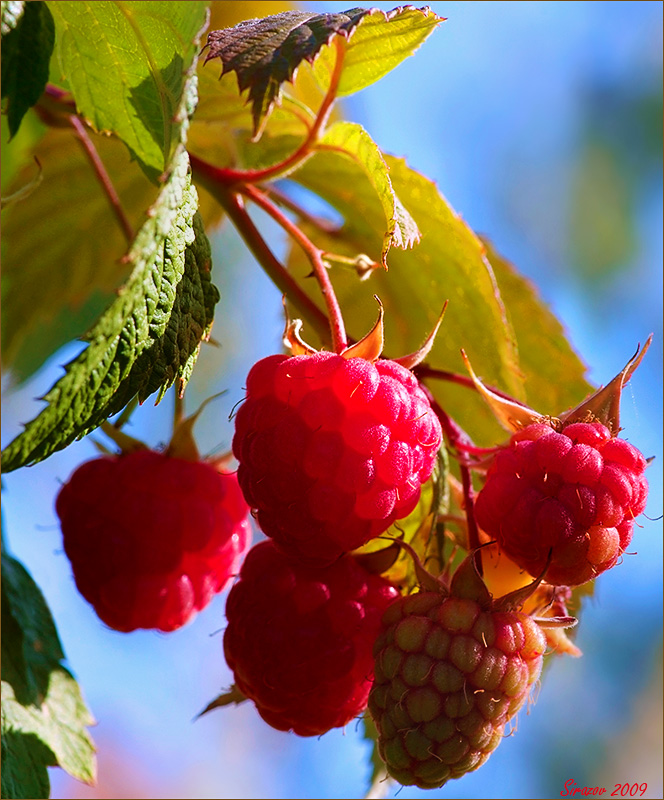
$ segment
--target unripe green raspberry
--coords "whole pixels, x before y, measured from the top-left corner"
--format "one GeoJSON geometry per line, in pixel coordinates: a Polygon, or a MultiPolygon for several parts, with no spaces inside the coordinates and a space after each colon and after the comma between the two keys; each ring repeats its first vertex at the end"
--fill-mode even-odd
{"type": "Polygon", "coordinates": [[[538,624],[531,617],[516,611],[496,610],[484,590],[477,597],[456,595],[454,581],[450,592],[424,591],[395,601],[383,616],[383,629],[375,645],[375,680],[369,699],[369,709],[379,732],[379,751],[391,776],[404,785],[434,788],[481,766],[501,741],[506,724],[524,704],[540,674],[547,641],[538,624]]]}

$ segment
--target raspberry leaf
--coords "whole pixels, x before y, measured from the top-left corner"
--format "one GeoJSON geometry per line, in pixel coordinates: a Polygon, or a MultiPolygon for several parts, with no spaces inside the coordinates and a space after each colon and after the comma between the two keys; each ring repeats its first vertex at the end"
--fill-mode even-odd
{"type": "MultiPolygon", "coordinates": [[[[26,202],[15,203],[3,213],[3,286],[2,353],[4,365],[11,367],[13,380],[21,381],[28,377],[57,349],[89,328],[113,299],[113,293],[127,278],[131,267],[120,260],[126,251],[126,240],[101,191],[92,168],[80,144],[67,128],[50,128],[32,152],[43,166],[43,183],[26,202]],[[95,235],[82,236],[79,225],[80,209],[86,210],[86,224],[95,235]],[[30,230],[29,237],[21,234],[30,230]]],[[[144,212],[155,200],[157,191],[136,164],[130,162],[126,148],[118,139],[91,134],[95,147],[113,180],[127,218],[136,230],[144,220],[144,212]]],[[[31,163],[20,171],[10,186],[10,191],[28,182],[36,167],[31,163]]]]}
{"type": "Polygon", "coordinates": [[[385,766],[385,764],[378,751],[378,732],[375,724],[369,713],[366,711],[362,718],[363,726],[363,738],[370,743],[371,753],[369,761],[371,769],[369,781],[369,790],[365,796],[366,800],[373,798],[378,798],[385,797],[389,790],[392,780],[388,775],[385,766]]]}
{"type": "Polygon", "coordinates": [[[427,9],[418,10],[408,6],[387,13],[374,9],[353,8],[344,12],[320,14],[306,11],[289,11],[263,18],[244,21],[234,27],[210,32],[206,62],[218,58],[222,61],[222,75],[232,71],[236,73],[240,92],[247,90],[252,109],[254,139],[259,136],[275,103],[280,101],[283,84],[293,80],[298,69],[305,62],[313,63],[314,74],[324,90],[328,89],[337,68],[337,55],[332,48],[326,47],[336,39],[342,40],[343,67],[336,94],[346,95],[356,92],[376,81],[413,53],[432,31],[441,19],[427,9]]]}
{"type": "MultiPolygon", "coordinates": [[[[524,393],[514,335],[481,241],[448,204],[431,181],[408,167],[403,160],[384,155],[393,189],[415,219],[423,236],[420,243],[409,252],[393,249],[389,257],[389,273],[375,269],[368,280],[358,283],[355,270],[335,270],[334,282],[349,333],[356,337],[372,324],[373,294],[380,296],[385,308],[385,354],[394,357],[417,350],[425,333],[433,328],[448,297],[450,301],[446,315],[427,360],[433,366],[444,364],[453,371],[465,371],[459,350],[461,344],[471,352],[475,368],[490,384],[499,385],[517,397],[524,393]]],[[[291,175],[294,180],[322,197],[341,213],[345,225],[332,235],[312,226],[304,226],[314,242],[325,251],[351,257],[363,252],[378,262],[383,246],[384,213],[374,189],[361,166],[344,155],[330,151],[320,151],[291,175]]],[[[444,386],[445,408],[470,435],[483,434],[490,444],[495,440],[497,426],[469,390],[444,386]]],[[[296,248],[291,249],[290,262],[293,273],[303,282],[311,267],[296,248]]],[[[431,385],[442,401],[443,388],[431,385]]]]}
{"type": "Polygon", "coordinates": [[[202,2],[152,2],[147,4],[133,0],[100,3],[87,0],[74,2],[60,0],[47,3],[55,19],[58,59],[62,75],[74,95],[78,111],[92,122],[96,130],[117,133],[153,182],[168,168],[177,145],[181,141],[184,117],[179,111],[187,92],[189,73],[195,68],[199,44],[198,37],[206,17],[206,4],[202,2]]]}
{"type": "Polygon", "coordinates": [[[15,135],[27,110],[37,102],[47,83],[49,71],[49,63],[55,40],[55,35],[53,18],[46,3],[29,3],[25,4],[11,3],[2,3],[2,99],[7,101],[2,112],[7,114],[10,137],[15,135]]]}
{"type": "Polygon", "coordinates": [[[133,268],[130,278],[114,302],[85,337],[88,347],[66,367],[66,373],[44,397],[49,404],[3,452],[3,465],[6,472],[39,461],[100,425],[107,418],[118,412],[136,395],[141,402],[158,390],[157,403],[167,388],[177,381],[179,391],[183,390],[191,374],[201,340],[208,337],[218,293],[210,280],[210,250],[197,209],[197,194],[191,183],[187,153],[182,150],[171,175],[128,254],[128,259],[133,268]]]}
{"type": "Polygon", "coordinates": [[[74,777],[87,783],[94,782],[96,770],[94,746],[86,727],[95,723],[83,700],[77,683],[62,663],[64,655],[51,614],[39,589],[24,567],[5,552],[3,542],[2,576],[2,796],[6,798],[47,797],[49,792],[48,766],[60,766],[74,777]]]}
{"type": "Polygon", "coordinates": [[[377,195],[384,213],[387,226],[384,233],[380,259],[383,266],[387,266],[386,258],[391,247],[395,246],[405,250],[414,246],[420,239],[420,232],[415,221],[398,197],[390,180],[389,169],[378,146],[364,129],[356,123],[342,121],[338,122],[328,129],[321,139],[319,144],[324,148],[332,148],[342,152],[362,167],[377,195]]]}
{"type": "Polygon", "coordinates": [[[525,386],[529,404],[541,414],[558,416],[562,410],[570,407],[588,394],[592,387],[585,378],[586,367],[568,341],[562,325],[542,300],[533,284],[518,273],[514,266],[499,254],[488,240],[483,238],[487,251],[487,257],[493,268],[517,341],[520,367],[526,377],[525,386]]]}

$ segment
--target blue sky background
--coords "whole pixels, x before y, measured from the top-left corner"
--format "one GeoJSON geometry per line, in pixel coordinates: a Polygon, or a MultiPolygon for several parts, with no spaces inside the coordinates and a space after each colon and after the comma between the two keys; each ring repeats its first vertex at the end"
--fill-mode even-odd
{"type": "MultiPolygon", "coordinates": [[[[380,145],[435,180],[453,207],[528,276],[562,321],[596,384],[610,380],[652,331],[655,343],[624,393],[622,415],[623,435],[655,460],[648,471],[651,491],[647,510],[623,564],[597,580],[595,597],[585,607],[577,639],[583,659],[559,658],[548,667],[535,707],[519,716],[518,729],[477,772],[434,792],[405,788],[398,797],[558,797],[568,779],[613,791],[614,783],[649,783],[644,797],[662,797],[662,434],[662,182],[661,143],[662,2],[433,2],[433,11],[448,18],[414,56],[377,84],[345,102],[345,115],[363,124],[380,145]],[[578,244],[572,219],[585,220],[598,240],[578,244]],[[613,243],[608,257],[598,244],[613,243]]],[[[353,724],[316,740],[272,731],[248,704],[215,712],[192,724],[192,717],[232,679],[221,656],[225,596],[219,596],[190,626],[167,636],[145,631],[124,635],[106,629],[76,592],[62,546],[53,504],[59,486],[78,464],[97,453],[86,439],[35,467],[5,476],[4,513],[10,548],[39,582],[53,612],[71,666],[99,723],[93,733],[99,748],[100,787],[85,789],[58,770],[51,770],[54,797],[362,797],[367,788],[368,748],[353,724]]],[[[188,397],[190,411],[213,392],[229,391],[205,410],[196,431],[204,452],[229,448],[232,432],[227,415],[241,396],[247,370],[256,359],[278,350],[283,325],[280,297],[230,230],[213,234],[216,281],[223,293],[214,330],[222,349],[203,352],[188,397]],[[242,257],[242,269],[225,274],[220,265],[242,257]]],[[[33,381],[3,398],[3,444],[40,408],[35,399],[50,386],[74,348],[64,348],[33,381]]],[[[169,437],[172,408],[168,399],[156,409],[148,403],[136,413],[129,431],[155,446],[169,437]]],[[[350,3],[316,2],[303,5],[321,11],[344,10],[350,3]]]]}

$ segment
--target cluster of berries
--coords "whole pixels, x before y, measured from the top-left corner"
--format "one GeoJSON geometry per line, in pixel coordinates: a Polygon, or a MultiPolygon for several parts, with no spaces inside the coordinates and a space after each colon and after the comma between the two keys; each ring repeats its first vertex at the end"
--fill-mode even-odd
{"type": "Polygon", "coordinates": [[[239,464],[236,478],[195,457],[177,458],[177,446],[162,454],[144,450],[96,459],[80,467],[59,493],[57,509],[77,585],[105,623],[124,632],[140,627],[172,630],[182,625],[230,582],[249,544],[248,509],[268,539],[255,545],[248,553],[228,597],[224,652],[239,694],[252,700],[261,716],[275,728],[310,737],[344,725],[368,707],[378,732],[378,748],[390,775],[403,784],[432,789],[481,766],[502,739],[505,727],[527,700],[539,676],[546,647],[579,654],[559,630],[575,623],[564,607],[572,589],[615,565],[631,538],[635,518],[644,510],[647,493],[646,460],[632,445],[617,437],[618,418],[593,413],[607,404],[605,389],[556,421],[492,394],[470,373],[499,420],[509,420],[514,435],[481,466],[487,476],[473,508],[483,541],[491,541],[522,582],[495,599],[481,576],[479,550],[438,578],[428,574],[412,551],[420,591],[404,595],[380,574],[386,567],[379,554],[353,552],[416,509],[423,483],[431,477],[442,438],[440,421],[410,368],[413,360],[385,361],[371,344],[337,354],[301,350],[260,360],[247,375],[247,397],[237,414],[233,453],[239,464]],[[533,616],[546,602],[546,617],[533,616]]]}
{"type": "Polygon", "coordinates": [[[440,423],[412,372],[394,361],[353,356],[351,352],[338,355],[325,352],[290,356],[274,355],[257,362],[247,377],[247,398],[237,413],[233,452],[239,463],[238,478],[244,494],[268,540],[253,547],[228,598],[224,650],[237,687],[255,703],[261,716],[275,728],[315,736],[348,722],[366,708],[373,675],[373,646],[379,632],[383,611],[400,595],[393,585],[372,571],[371,559],[358,558],[350,552],[386,531],[393,522],[410,514],[418,503],[422,484],[431,476],[442,438],[440,423]]]}

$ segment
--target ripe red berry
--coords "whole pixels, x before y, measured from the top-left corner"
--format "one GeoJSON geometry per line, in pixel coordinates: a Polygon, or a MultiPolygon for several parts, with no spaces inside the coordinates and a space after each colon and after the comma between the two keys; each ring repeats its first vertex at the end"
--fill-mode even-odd
{"type": "Polygon", "coordinates": [[[425,789],[434,788],[480,767],[502,740],[505,726],[524,704],[534,683],[540,675],[546,640],[539,626],[529,617],[518,612],[493,610],[486,601],[431,591],[423,591],[394,602],[383,615],[383,631],[375,643],[375,681],[369,697],[369,709],[379,734],[379,751],[391,776],[404,785],[416,785],[425,789]]]}
{"type": "Polygon", "coordinates": [[[260,528],[285,551],[315,566],[325,565],[385,531],[394,521],[408,515],[418,503],[421,485],[430,477],[442,439],[440,424],[412,372],[392,361],[379,359],[374,363],[361,357],[346,358],[328,352],[290,357],[275,354],[256,363],[247,377],[247,399],[237,413],[233,451],[240,464],[238,478],[248,504],[256,509],[260,528]]]}
{"type": "Polygon", "coordinates": [[[61,489],[56,500],[56,510],[61,522],[65,552],[70,560],[77,587],[102,620],[111,628],[126,632],[139,628],[153,628],[169,632],[185,624],[228,584],[250,542],[248,511],[234,474],[222,474],[209,464],[175,458],[150,450],[138,450],[125,455],[100,457],[82,464],[61,489]]]}
{"type": "Polygon", "coordinates": [[[373,666],[372,650],[384,610],[398,595],[396,588],[379,576],[370,573],[350,555],[346,555],[327,568],[310,568],[290,559],[269,540],[257,544],[248,554],[241,569],[239,581],[232,588],[227,601],[228,625],[223,639],[227,663],[234,673],[237,688],[253,701],[264,720],[277,729],[294,732],[302,736],[319,735],[334,727],[342,727],[365,708],[371,683],[373,666]]]}
{"type": "Polygon", "coordinates": [[[648,486],[644,473],[646,461],[637,449],[623,439],[612,437],[609,429],[599,422],[583,423],[566,424],[559,433],[547,424],[531,424],[513,435],[507,447],[498,453],[489,471],[485,485],[477,497],[475,508],[477,522],[486,533],[497,540],[504,553],[533,576],[541,575],[551,554],[551,561],[544,579],[550,584],[573,586],[584,583],[615,565],[631,540],[634,520],[645,508],[648,486]]]}

